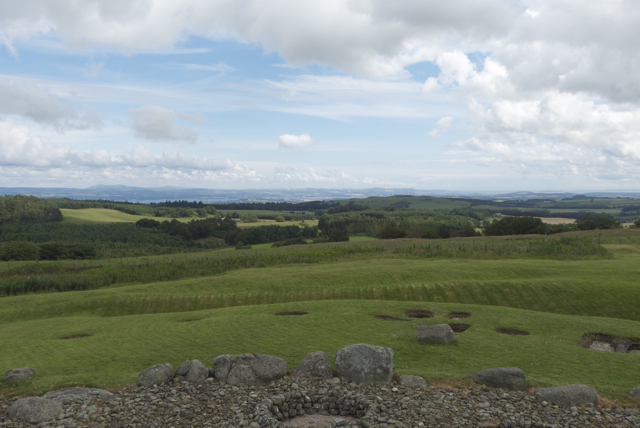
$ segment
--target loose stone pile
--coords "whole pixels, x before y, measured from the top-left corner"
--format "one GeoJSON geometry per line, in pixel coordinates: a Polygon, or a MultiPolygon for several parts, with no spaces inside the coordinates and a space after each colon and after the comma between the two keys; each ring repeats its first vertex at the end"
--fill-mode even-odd
{"type": "MultiPolygon", "coordinates": [[[[196,384],[176,379],[168,384],[150,388],[136,387],[108,394],[68,394],[68,398],[60,401],[63,411],[58,419],[36,425],[40,427],[130,427],[134,428],[157,427],[219,427],[223,428],[248,427],[284,427],[283,422],[301,415],[314,413],[333,415],[331,425],[311,425],[326,428],[338,426],[379,428],[452,427],[640,427],[640,413],[634,409],[588,405],[573,407],[560,407],[541,401],[522,391],[510,391],[480,386],[445,388],[430,386],[417,389],[396,384],[384,385],[361,385],[336,379],[303,379],[286,377],[265,385],[257,386],[234,386],[209,379],[203,383],[196,384]],[[356,423],[346,421],[349,414],[359,419],[356,423]]],[[[0,427],[35,427],[30,423],[12,421],[8,417],[8,410],[18,398],[0,398],[0,427]]]]}

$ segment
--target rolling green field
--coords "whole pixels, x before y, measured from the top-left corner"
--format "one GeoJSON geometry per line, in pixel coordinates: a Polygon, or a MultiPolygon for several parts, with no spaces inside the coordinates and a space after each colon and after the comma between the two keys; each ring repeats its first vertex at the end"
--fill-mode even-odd
{"type": "Polygon", "coordinates": [[[197,358],[210,366],[213,357],[225,353],[257,352],[282,356],[292,369],[309,351],[324,350],[332,357],[339,348],[352,343],[369,343],[394,348],[397,373],[421,375],[431,381],[466,382],[470,373],[487,367],[512,366],[523,368],[532,387],[584,382],[598,389],[601,395],[631,405],[627,392],[640,383],[640,355],[599,352],[579,346],[584,333],[601,333],[621,337],[640,338],[640,230],[591,231],[551,237],[464,238],[435,241],[414,240],[370,241],[234,251],[221,251],[104,261],[0,264],[1,280],[7,282],[25,277],[30,281],[85,281],[99,288],[73,291],[0,296],[0,370],[31,365],[38,372],[32,379],[16,385],[0,380],[0,394],[39,393],[64,386],[81,385],[112,388],[135,383],[139,372],[153,364],[169,362],[176,366],[185,360],[197,358]],[[415,338],[416,324],[467,323],[472,327],[456,336],[455,345],[419,345],[415,338]],[[404,312],[411,309],[431,310],[436,316],[426,319],[408,319],[404,312]],[[511,336],[496,332],[495,328],[516,328],[531,333],[527,336],[511,336]],[[472,316],[455,322],[445,317],[451,311],[468,311],[472,316]],[[301,316],[276,316],[276,312],[308,312],[301,316]],[[376,319],[376,315],[394,316],[400,320],[376,319]],[[110,286],[98,286],[104,278],[110,286]]]}

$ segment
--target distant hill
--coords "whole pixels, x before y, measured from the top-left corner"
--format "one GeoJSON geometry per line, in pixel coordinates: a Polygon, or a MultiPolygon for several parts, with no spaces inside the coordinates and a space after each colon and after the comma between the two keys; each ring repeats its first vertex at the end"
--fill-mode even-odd
{"type": "Polygon", "coordinates": [[[269,201],[294,202],[321,200],[321,201],[362,199],[376,197],[420,197],[425,196],[445,198],[473,199],[477,200],[490,199],[518,200],[537,199],[563,199],[572,198],[577,195],[585,195],[589,197],[623,197],[640,198],[640,191],[596,192],[531,192],[527,191],[517,192],[468,192],[444,190],[422,190],[410,188],[385,189],[381,188],[355,189],[213,189],[168,187],[147,188],[117,185],[96,185],[85,189],[69,188],[9,187],[0,187],[0,195],[29,195],[45,198],[67,198],[81,200],[97,200],[124,201],[145,203],[184,200],[208,203],[218,202],[265,202],[269,201]]]}

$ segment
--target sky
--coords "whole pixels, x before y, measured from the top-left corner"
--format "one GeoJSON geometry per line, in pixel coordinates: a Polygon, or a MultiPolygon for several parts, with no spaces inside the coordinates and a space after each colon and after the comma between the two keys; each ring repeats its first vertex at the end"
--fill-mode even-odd
{"type": "Polygon", "coordinates": [[[408,188],[468,191],[551,191],[640,189],[640,3],[636,0],[402,0],[20,0],[0,0],[0,187],[87,187],[101,183],[147,187],[171,186],[227,189],[290,188],[408,188]]]}

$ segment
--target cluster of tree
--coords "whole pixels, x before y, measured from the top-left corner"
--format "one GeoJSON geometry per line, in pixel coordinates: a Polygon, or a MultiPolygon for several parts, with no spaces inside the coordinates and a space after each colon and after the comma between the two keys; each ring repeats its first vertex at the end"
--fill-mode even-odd
{"type": "Polygon", "coordinates": [[[180,200],[176,201],[168,201],[161,203],[150,203],[149,205],[152,207],[160,207],[181,208],[190,208],[194,209],[205,208],[206,204],[201,201],[197,201],[189,202],[185,200],[180,200]]]}
{"type": "Polygon", "coordinates": [[[231,230],[224,236],[225,242],[229,245],[235,245],[240,241],[246,245],[254,245],[288,240],[297,238],[312,239],[318,236],[318,228],[314,226],[312,227],[307,226],[301,228],[297,226],[287,226],[269,225],[267,226],[260,226],[244,229],[239,229],[231,230]]]}
{"type": "Polygon", "coordinates": [[[491,223],[485,223],[484,228],[484,235],[489,236],[515,235],[534,234],[543,234],[547,231],[545,225],[540,218],[525,216],[519,217],[506,217],[491,223]]]}
{"type": "Polygon", "coordinates": [[[458,215],[449,210],[403,210],[368,212],[354,212],[331,215],[326,213],[320,217],[318,226],[324,236],[329,236],[334,229],[345,229],[349,235],[362,235],[382,237],[401,237],[434,239],[465,236],[476,236],[475,224],[479,221],[469,216],[458,215]]]}
{"type": "Polygon", "coordinates": [[[587,214],[587,211],[567,212],[556,212],[552,213],[546,209],[536,209],[524,211],[517,209],[508,208],[501,210],[501,214],[509,216],[514,216],[518,217],[522,216],[533,217],[551,217],[564,218],[577,219],[587,214]]]}
{"type": "Polygon", "coordinates": [[[15,222],[61,222],[63,218],[59,208],[51,204],[46,200],[32,196],[14,195],[0,197],[0,224],[15,222]]]}
{"type": "Polygon", "coordinates": [[[596,214],[589,213],[579,218],[575,223],[578,229],[582,230],[611,229],[620,228],[623,226],[617,220],[609,215],[605,214],[596,215],[596,214]]]}
{"type": "Polygon", "coordinates": [[[78,260],[96,258],[96,251],[94,246],[90,244],[66,244],[55,242],[48,242],[39,244],[23,241],[10,241],[0,244],[0,260],[5,261],[10,261],[15,260],[19,261],[30,260],[51,260],[74,259],[78,260]]]}
{"type": "Polygon", "coordinates": [[[251,203],[236,203],[214,204],[212,205],[219,210],[246,210],[279,211],[287,211],[294,212],[305,211],[314,212],[320,210],[325,210],[333,206],[340,205],[335,202],[331,203],[322,201],[308,201],[306,202],[295,203],[285,202],[267,202],[261,203],[257,202],[251,203]]]}
{"type": "Polygon", "coordinates": [[[211,205],[205,205],[201,202],[187,203],[195,205],[194,207],[182,206],[182,203],[176,203],[176,206],[164,206],[160,204],[148,204],[150,205],[126,202],[117,202],[102,200],[76,200],[59,198],[49,199],[49,201],[59,208],[72,209],[83,209],[96,208],[111,209],[133,215],[138,215],[169,218],[200,217],[204,217],[217,214],[217,210],[211,205]]]}
{"type": "Polygon", "coordinates": [[[361,205],[357,205],[351,202],[345,205],[338,205],[330,207],[326,211],[327,214],[335,214],[349,212],[365,211],[369,209],[369,207],[361,205]]]}
{"type": "Polygon", "coordinates": [[[137,227],[151,229],[155,229],[172,236],[179,236],[187,241],[208,238],[210,237],[225,238],[228,232],[238,229],[236,223],[230,216],[223,219],[212,217],[207,219],[197,220],[192,220],[187,223],[181,222],[175,219],[168,221],[159,222],[153,219],[142,219],[135,223],[137,227]]]}
{"type": "MultiPolygon", "coordinates": [[[[62,255],[53,258],[85,258],[93,255],[83,256],[74,252],[77,245],[90,245],[95,249],[94,256],[101,257],[153,254],[162,254],[189,249],[203,249],[224,246],[224,238],[229,231],[235,230],[237,226],[235,221],[210,217],[202,220],[193,220],[187,224],[176,220],[159,222],[153,219],[142,219],[137,224],[129,223],[85,224],[61,223],[6,223],[0,229],[0,242],[20,241],[24,243],[41,244],[53,242],[66,246],[69,252],[68,256],[63,255],[64,251],[59,246],[57,251],[62,255]]],[[[31,259],[45,259],[39,253],[31,259]]],[[[53,251],[51,247],[47,251],[53,251]]]]}

